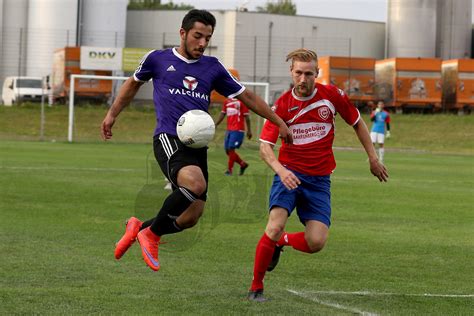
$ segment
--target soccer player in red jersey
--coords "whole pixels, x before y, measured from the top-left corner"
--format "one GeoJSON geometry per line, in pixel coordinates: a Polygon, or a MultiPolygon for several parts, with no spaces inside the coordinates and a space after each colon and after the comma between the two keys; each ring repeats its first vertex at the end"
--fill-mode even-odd
{"type": "Polygon", "coordinates": [[[265,301],[263,280],[266,272],[273,270],[278,262],[282,247],[290,246],[299,251],[310,253],[316,253],[324,247],[329,231],[331,211],[330,200],[330,175],[336,166],[332,148],[334,137],[335,117],[338,113],[347,124],[351,125],[368,156],[371,173],[382,182],[388,181],[388,174],[386,168],[379,161],[369,135],[368,129],[356,107],[352,105],[343,91],[334,86],[315,83],[318,72],[317,53],[307,49],[297,49],[286,56],[291,62],[290,69],[294,88],[284,93],[275,103],[273,111],[286,122],[293,134],[293,144],[291,145],[282,140],[278,160],[272,150],[278,139],[278,128],[270,122],[266,122],[261,134],[260,154],[262,158],[276,174],[270,191],[269,217],[265,232],[257,244],[254,267],[253,280],[248,295],[248,300],[265,301]],[[305,227],[304,231],[293,233],[286,232],[285,228],[288,218],[296,207],[298,218],[305,227]]]}
{"type": "Polygon", "coordinates": [[[245,128],[246,127],[248,140],[252,138],[251,126],[248,108],[239,100],[235,98],[229,98],[224,102],[222,110],[215,124],[217,126],[221,123],[227,114],[227,127],[224,144],[225,150],[228,157],[228,168],[225,174],[228,175],[232,175],[234,162],[240,164],[240,175],[243,175],[248,165],[237,153],[236,149],[240,148],[244,140],[245,128]]]}

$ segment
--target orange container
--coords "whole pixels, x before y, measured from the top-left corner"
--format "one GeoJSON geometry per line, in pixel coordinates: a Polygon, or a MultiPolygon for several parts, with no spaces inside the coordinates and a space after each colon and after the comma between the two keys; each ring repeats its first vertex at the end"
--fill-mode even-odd
{"type": "MultiPolygon", "coordinates": [[[[222,105],[226,99],[226,97],[213,90],[211,93],[211,99],[210,103],[216,105],[222,105]]],[[[238,71],[235,69],[229,68],[228,71],[238,80],[240,80],[240,76],[238,71]]]]}
{"type": "MultiPolygon", "coordinates": [[[[112,71],[86,70],[80,70],[80,47],[67,47],[55,50],[53,57],[53,66],[51,82],[53,97],[57,100],[63,100],[69,98],[70,82],[70,78],[71,74],[101,75],[112,76],[112,71]]],[[[75,79],[75,95],[80,98],[86,98],[104,101],[111,95],[112,87],[112,81],[110,80],[82,79],[75,79]]]]}
{"type": "Polygon", "coordinates": [[[441,81],[441,60],[436,58],[392,58],[377,61],[375,67],[376,94],[377,98],[384,100],[387,106],[397,108],[403,110],[403,108],[429,108],[434,110],[441,108],[441,94],[442,90],[441,81]]]}
{"type": "Polygon", "coordinates": [[[474,108],[474,59],[454,59],[452,60],[446,60],[442,62],[442,71],[443,89],[442,93],[443,107],[447,110],[459,110],[468,108],[469,109],[474,108]]]}
{"type": "Polygon", "coordinates": [[[374,93],[375,73],[375,59],[371,58],[347,57],[324,56],[318,58],[319,73],[316,82],[323,84],[332,84],[345,91],[351,101],[356,104],[363,104],[369,101],[374,101],[375,99],[374,93]]]}

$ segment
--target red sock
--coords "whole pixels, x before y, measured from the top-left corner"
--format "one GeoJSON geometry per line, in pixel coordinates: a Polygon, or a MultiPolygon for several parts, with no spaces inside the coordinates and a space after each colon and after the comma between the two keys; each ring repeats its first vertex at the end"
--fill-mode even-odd
{"type": "Polygon", "coordinates": [[[234,151],[234,161],[238,163],[241,167],[243,162],[242,160],[238,154],[238,153],[234,151]]]}
{"type": "Polygon", "coordinates": [[[304,252],[308,253],[312,253],[311,249],[310,249],[308,244],[305,239],[305,233],[301,232],[289,234],[285,232],[281,237],[277,243],[280,246],[285,245],[289,245],[293,247],[295,249],[304,252]]]}
{"type": "Polygon", "coordinates": [[[231,171],[232,171],[235,160],[235,151],[234,149],[230,149],[229,151],[228,149],[228,170],[231,171]]]}
{"type": "Polygon", "coordinates": [[[254,291],[263,289],[263,281],[267,268],[271,261],[275,248],[276,242],[272,240],[264,233],[257,245],[256,250],[255,260],[254,267],[254,273],[252,283],[250,290],[254,291]]]}

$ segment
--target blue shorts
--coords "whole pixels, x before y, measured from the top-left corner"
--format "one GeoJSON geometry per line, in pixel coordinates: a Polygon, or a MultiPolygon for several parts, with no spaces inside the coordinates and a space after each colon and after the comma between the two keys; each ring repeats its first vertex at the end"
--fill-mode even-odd
{"type": "Polygon", "coordinates": [[[303,224],[308,220],[315,220],[323,223],[329,227],[330,225],[331,209],[330,198],[331,200],[330,185],[330,176],[311,176],[292,171],[299,179],[302,183],[295,190],[288,190],[281,181],[278,175],[275,175],[270,194],[269,202],[270,210],[274,207],[278,206],[286,209],[290,215],[296,207],[298,217],[303,224]]]}
{"type": "Polygon", "coordinates": [[[235,149],[240,148],[243,142],[244,138],[244,132],[240,131],[226,131],[224,145],[226,150],[231,149],[235,149]]]}

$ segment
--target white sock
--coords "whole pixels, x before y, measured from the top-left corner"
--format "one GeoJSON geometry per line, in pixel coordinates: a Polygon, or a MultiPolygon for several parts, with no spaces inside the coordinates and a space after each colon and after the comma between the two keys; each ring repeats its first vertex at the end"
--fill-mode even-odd
{"type": "Polygon", "coordinates": [[[380,162],[383,162],[384,156],[384,148],[379,148],[379,158],[380,162]]]}

